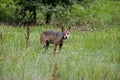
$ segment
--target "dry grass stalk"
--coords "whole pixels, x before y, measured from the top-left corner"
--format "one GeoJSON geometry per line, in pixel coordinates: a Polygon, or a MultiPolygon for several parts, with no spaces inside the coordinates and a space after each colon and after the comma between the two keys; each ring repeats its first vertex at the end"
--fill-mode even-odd
{"type": "Polygon", "coordinates": [[[53,68],[52,80],[59,80],[60,75],[59,74],[58,69],[58,65],[56,63],[53,68]]]}
{"type": "Polygon", "coordinates": [[[29,35],[30,30],[29,26],[26,26],[26,32],[25,36],[26,44],[26,48],[30,47],[29,46],[29,42],[30,43],[29,39],[30,33],[29,35]]]}

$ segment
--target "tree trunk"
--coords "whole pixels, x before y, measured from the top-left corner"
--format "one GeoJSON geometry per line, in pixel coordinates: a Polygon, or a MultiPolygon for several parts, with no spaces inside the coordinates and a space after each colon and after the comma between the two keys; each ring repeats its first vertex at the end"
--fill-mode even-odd
{"type": "Polygon", "coordinates": [[[34,6],[33,13],[33,23],[36,24],[36,6],[34,6]]]}
{"type": "Polygon", "coordinates": [[[50,24],[51,20],[52,13],[49,13],[49,12],[45,15],[46,17],[46,21],[45,22],[46,24],[50,24]]]}

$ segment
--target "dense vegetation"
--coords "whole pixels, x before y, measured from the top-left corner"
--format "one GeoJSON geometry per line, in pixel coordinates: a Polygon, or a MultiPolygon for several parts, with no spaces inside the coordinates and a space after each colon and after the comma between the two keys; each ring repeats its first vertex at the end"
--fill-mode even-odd
{"type": "Polygon", "coordinates": [[[120,17],[119,13],[120,11],[119,7],[120,1],[108,0],[77,0],[79,1],[75,0],[74,1],[70,0],[66,0],[64,3],[62,0],[52,0],[52,2],[49,2],[49,0],[41,1],[43,0],[29,0],[31,1],[23,0],[5,0],[1,0],[0,3],[1,8],[0,9],[1,14],[0,15],[0,22],[7,22],[11,24],[15,22],[16,22],[16,24],[20,23],[24,24],[25,22],[29,22],[29,24],[36,22],[36,24],[41,25],[48,23],[53,25],[56,26],[65,25],[80,26],[96,28],[97,27],[102,27],[102,28],[107,26],[112,26],[112,27],[116,25],[116,24],[118,25],[120,24],[119,19],[120,21],[120,17]]]}
{"type": "Polygon", "coordinates": [[[0,0],[0,80],[120,80],[120,14],[120,1],[116,0],[0,0]],[[49,49],[45,52],[41,47],[40,40],[39,42],[40,33],[45,30],[53,30],[60,31],[59,26],[71,26],[72,28],[71,35],[69,39],[65,42],[61,51],[61,52],[57,51],[57,53],[54,57],[53,52],[53,47],[51,44],[49,49]],[[33,27],[26,26],[28,28],[22,27],[18,27],[25,24],[32,25],[33,27]]]}
{"type": "Polygon", "coordinates": [[[83,0],[73,0],[75,1],[69,0],[64,0],[66,1],[60,0],[11,0],[9,1],[4,0],[0,1],[3,2],[0,4],[4,6],[2,6],[4,10],[4,8],[14,7],[15,10],[13,11],[12,9],[12,12],[14,12],[14,14],[18,22],[22,22],[20,23],[25,24],[27,23],[27,25],[32,23],[36,23],[37,18],[36,14],[37,16],[37,12],[38,10],[38,14],[42,12],[43,11],[39,11],[39,10],[43,10],[44,11],[43,15],[45,15],[45,19],[46,19],[45,23],[48,24],[50,24],[51,18],[53,13],[57,12],[59,10],[65,9],[71,7],[73,5],[78,3],[79,2],[87,2],[83,0]]]}

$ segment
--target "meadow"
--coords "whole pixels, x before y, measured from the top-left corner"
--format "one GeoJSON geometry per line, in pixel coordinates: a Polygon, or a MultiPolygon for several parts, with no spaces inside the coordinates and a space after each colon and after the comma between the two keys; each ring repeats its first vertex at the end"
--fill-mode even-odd
{"type": "Polygon", "coordinates": [[[26,48],[25,39],[25,28],[18,27],[14,27],[2,25],[0,25],[0,31],[2,35],[0,39],[0,80],[53,80],[54,67],[57,66],[56,73],[58,73],[58,78],[55,79],[58,80],[107,80],[120,80],[120,28],[108,28],[99,30],[91,31],[77,31],[73,30],[72,29],[70,39],[66,40],[61,51],[59,53],[57,50],[57,53],[54,57],[53,52],[53,45],[50,45],[50,48],[46,51],[44,51],[41,47],[40,40],[39,42],[40,33],[45,30],[53,30],[60,31],[60,29],[55,27],[47,26],[30,27],[30,41],[29,46],[30,47],[26,48]]]}

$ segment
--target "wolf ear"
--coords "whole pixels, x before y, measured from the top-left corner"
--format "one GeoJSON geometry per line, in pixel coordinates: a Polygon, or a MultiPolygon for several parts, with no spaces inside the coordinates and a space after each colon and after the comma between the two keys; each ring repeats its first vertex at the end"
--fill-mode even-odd
{"type": "Polygon", "coordinates": [[[65,28],[62,26],[61,29],[63,33],[65,29],[65,28]]]}
{"type": "Polygon", "coordinates": [[[71,31],[71,26],[70,28],[69,26],[67,30],[71,31]]]}

